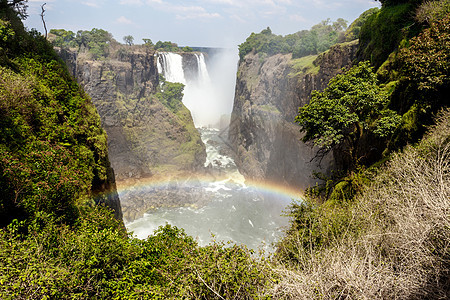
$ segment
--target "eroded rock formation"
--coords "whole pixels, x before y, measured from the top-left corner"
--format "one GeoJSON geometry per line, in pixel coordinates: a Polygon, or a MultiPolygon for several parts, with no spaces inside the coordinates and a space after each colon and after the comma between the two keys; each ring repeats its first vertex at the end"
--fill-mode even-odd
{"type": "Polygon", "coordinates": [[[313,159],[318,151],[300,141],[302,135],[299,131],[300,127],[293,122],[299,107],[308,103],[311,91],[324,89],[332,77],[341,72],[342,68],[350,66],[356,56],[357,46],[357,40],[351,43],[336,45],[327,52],[316,57],[310,56],[293,60],[291,54],[279,54],[268,57],[253,53],[248,54],[239,64],[235,97],[229,132],[229,138],[235,153],[236,163],[241,173],[247,178],[255,180],[267,180],[298,187],[303,189],[315,184],[316,180],[310,176],[313,171],[328,173],[333,166],[333,158],[329,156],[324,158],[319,167],[319,162],[313,159]]]}
{"type": "Polygon", "coordinates": [[[61,51],[61,56],[68,65],[69,69],[80,84],[91,97],[98,111],[105,129],[108,135],[108,148],[111,162],[118,182],[129,179],[137,179],[177,172],[192,171],[202,168],[206,157],[205,148],[191,118],[189,111],[184,106],[177,114],[160,102],[155,96],[159,82],[159,76],[157,68],[157,58],[151,49],[144,47],[130,47],[123,46],[124,50],[118,51],[116,56],[101,60],[90,60],[88,54],[61,51]]]}

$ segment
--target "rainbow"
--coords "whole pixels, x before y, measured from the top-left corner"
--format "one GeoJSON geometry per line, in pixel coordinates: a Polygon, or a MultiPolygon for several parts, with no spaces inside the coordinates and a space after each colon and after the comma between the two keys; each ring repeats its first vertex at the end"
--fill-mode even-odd
{"type": "Polygon", "coordinates": [[[222,177],[218,177],[201,175],[192,175],[160,176],[156,176],[148,178],[123,180],[117,182],[117,190],[119,194],[142,190],[163,188],[172,185],[193,186],[197,185],[216,184],[232,182],[243,187],[248,187],[266,193],[283,196],[295,200],[299,200],[304,199],[304,192],[300,189],[295,188],[271,181],[259,181],[246,179],[238,173],[234,174],[227,174],[222,177]]]}

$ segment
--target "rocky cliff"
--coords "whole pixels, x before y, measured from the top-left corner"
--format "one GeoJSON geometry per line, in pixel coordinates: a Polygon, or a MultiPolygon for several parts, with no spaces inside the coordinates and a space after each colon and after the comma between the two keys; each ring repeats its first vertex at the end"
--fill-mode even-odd
{"type": "Polygon", "coordinates": [[[108,135],[108,147],[110,158],[118,183],[124,180],[133,179],[139,179],[176,173],[193,171],[202,167],[206,157],[205,147],[202,142],[199,133],[195,128],[189,112],[183,105],[177,113],[173,111],[155,97],[160,82],[157,67],[157,57],[152,49],[144,46],[119,46],[107,59],[97,60],[90,59],[89,53],[76,53],[69,51],[60,51],[60,56],[65,60],[74,76],[91,97],[100,115],[102,124],[108,135]]]}
{"type": "Polygon", "coordinates": [[[356,55],[358,45],[356,41],[334,46],[328,51],[317,56],[309,56],[293,60],[291,54],[278,54],[267,57],[262,54],[249,53],[239,64],[234,103],[229,132],[229,138],[236,155],[236,163],[240,171],[246,178],[256,180],[268,180],[299,187],[303,189],[315,184],[316,180],[310,176],[314,170],[326,173],[333,167],[333,158],[329,156],[324,158],[319,165],[318,160],[312,160],[318,151],[300,141],[302,135],[294,121],[299,107],[308,103],[311,91],[324,89],[331,78],[340,72],[342,68],[350,66],[356,55]]]}

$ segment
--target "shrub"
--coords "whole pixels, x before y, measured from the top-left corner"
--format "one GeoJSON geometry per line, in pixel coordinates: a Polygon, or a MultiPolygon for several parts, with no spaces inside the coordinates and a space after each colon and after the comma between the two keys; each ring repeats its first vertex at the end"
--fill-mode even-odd
{"type": "Polygon", "coordinates": [[[450,111],[446,110],[439,119],[438,123],[417,147],[409,147],[402,153],[396,154],[355,199],[350,206],[347,202],[327,210],[327,205],[308,209],[309,204],[304,204],[300,214],[298,208],[293,210],[297,219],[304,223],[292,222],[302,226],[298,229],[291,227],[286,241],[282,242],[278,258],[286,263],[276,269],[281,281],[272,290],[274,298],[331,299],[343,298],[358,299],[434,299],[445,298],[448,292],[448,284],[450,261],[449,247],[450,241],[449,197],[450,193],[450,111]],[[321,234],[324,228],[333,228],[333,224],[343,224],[337,227],[337,231],[328,230],[321,234]],[[323,243],[325,237],[329,242],[323,243]]]}
{"type": "Polygon", "coordinates": [[[414,24],[413,15],[413,11],[414,7],[407,3],[393,6],[384,7],[377,13],[370,16],[362,26],[359,38],[360,38],[360,46],[359,55],[361,60],[369,60],[377,69],[385,61],[392,52],[396,50],[402,39],[413,29],[409,28],[414,24]]]}
{"type": "Polygon", "coordinates": [[[439,0],[437,1],[427,1],[420,5],[417,9],[415,18],[418,22],[422,23],[426,23],[430,24],[438,21],[442,19],[450,14],[450,0],[439,0]]]}
{"type": "Polygon", "coordinates": [[[175,299],[183,298],[208,299],[253,299],[261,296],[265,287],[272,281],[265,262],[256,260],[245,247],[215,243],[205,247],[201,247],[181,229],[168,225],[161,227],[145,240],[140,240],[127,236],[120,224],[108,210],[97,207],[84,209],[80,218],[72,227],[57,224],[53,215],[42,213],[37,214],[32,223],[27,226],[22,222],[14,222],[5,230],[0,230],[0,298],[48,298],[69,299],[78,298],[101,299],[152,299],[156,298],[175,299]],[[28,235],[21,235],[25,230],[28,235]]]}
{"type": "Polygon", "coordinates": [[[270,28],[268,27],[257,34],[253,33],[247,38],[245,42],[239,45],[239,55],[242,60],[248,53],[253,52],[258,53],[272,55],[279,53],[292,53],[294,58],[297,58],[322,52],[338,42],[344,39],[339,37],[344,32],[347,27],[347,21],[340,18],[331,24],[329,19],[325,20],[320,23],[313,26],[309,31],[305,30],[292,34],[284,36],[280,36],[273,34],[270,28]]]}

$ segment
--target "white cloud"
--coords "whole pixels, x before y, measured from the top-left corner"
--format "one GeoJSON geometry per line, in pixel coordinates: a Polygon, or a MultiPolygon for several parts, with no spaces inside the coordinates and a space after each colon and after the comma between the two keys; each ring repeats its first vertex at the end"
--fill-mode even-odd
{"type": "Polygon", "coordinates": [[[222,16],[216,12],[208,12],[204,7],[200,6],[194,6],[178,5],[167,2],[160,0],[146,0],[147,4],[155,7],[159,9],[170,13],[174,13],[177,19],[181,20],[192,19],[208,19],[219,18],[222,16]]]}
{"type": "Polygon", "coordinates": [[[135,24],[130,20],[125,17],[126,16],[123,16],[119,17],[116,21],[121,24],[126,24],[130,25],[135,24]]]}
{"type": "Polygon", "coordinates": [[[203,0],[203,2],[217,4],[224,4],[232,6],[242,6],[243,2],[245,2],[246,1],[234,0],[203,0]]]}
{"type": "Polygon", "coordinates": [[[93,2],[81,2],[81,4],[91,7],[99,8],[101,5],[99,3],[93,2]]]}
{"type": "Polygon", "coordinates": [[[292,15],[290,15],[289,18],[291,21],[303,23],[308,22],[307,19],[300,15],[296,14],[292,15]]]}
{"type": "Polygon", "coordinates": [[[144,4],[145,3],[141,0],[121,0],[119,3],[123,5],[133,5],[140,6],[144,4]]]}
{"type": "Polygon", "coordinates": [[[189,19],[216,18],[221,16],[217,13],[210,13],[206,11],[203,7],[197,6],[172,6],[172,10],[178,13],[176,14],[177,19],[189,19]]]}

